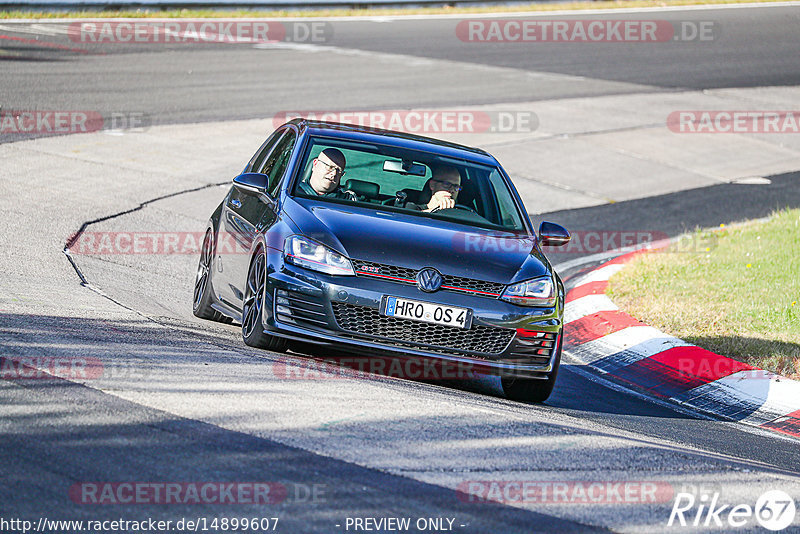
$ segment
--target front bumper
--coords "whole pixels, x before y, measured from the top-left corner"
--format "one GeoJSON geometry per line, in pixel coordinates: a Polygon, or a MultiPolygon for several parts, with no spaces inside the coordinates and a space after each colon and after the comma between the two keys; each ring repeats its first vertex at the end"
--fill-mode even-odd
{"type": "Polygon", "coordinates": [[[552,372],[558,350],[562,326],[561,298],[553,308],[522,307],[494,298],[441,290],[434,293],[424,293],[415,286],[364,276],[331,276],[282,263],[279,271],[268,273],[262,321],[268,334],[314,343],[334,345],[359,354],[410,356],[438,360],[472,368],[479,373],[545,379],[552,372]],[[435,325],[380,315],[381,299],[387,295],[473,309],[473,318],[470,330],[435,325]]]}

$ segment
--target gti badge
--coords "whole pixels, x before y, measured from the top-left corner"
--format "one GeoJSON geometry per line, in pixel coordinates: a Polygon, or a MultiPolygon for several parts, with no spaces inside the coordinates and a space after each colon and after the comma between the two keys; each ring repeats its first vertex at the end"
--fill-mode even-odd
{"type": "Polygon", "coordinates": [[[430,268],[424,268],[417,273],[416,278],[417,286],[421,291],[430,293],[439,290],[443,281],[442,276],[436,269],[430,268]]]}

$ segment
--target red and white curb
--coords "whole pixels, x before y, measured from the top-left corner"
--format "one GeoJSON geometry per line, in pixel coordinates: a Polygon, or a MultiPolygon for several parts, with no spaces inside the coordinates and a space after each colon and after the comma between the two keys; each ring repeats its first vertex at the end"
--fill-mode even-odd
{"type": "Polygon", "coordinates": [[[756,368],[690,344],[638,321],[620,310],[605,294],[609,279],[636,255],[648,251],[639,250],[618,256],[581,277],[566,296],[564,342],[570,354],[604,374],[656,396],[700,411],[800,438],[800,382],[756,368]]]}

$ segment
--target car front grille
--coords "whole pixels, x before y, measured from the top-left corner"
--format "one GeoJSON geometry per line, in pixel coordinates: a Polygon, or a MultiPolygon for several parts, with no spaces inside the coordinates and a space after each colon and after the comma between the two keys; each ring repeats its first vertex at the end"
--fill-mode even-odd
{"type": "MultiPolygon", "coordinates": [[[[391,265],[359,260],[353,260],[353,265],[357,275],[381,278],[400,283],[415,285],[418,270],[391,265]]],[[[500,296],[505,288],[505,284],[443,274],[442,290],[461,292],[496,298],[500,296]]]]}
{"type": "Polygon", "coordinates": [[[497,283],[490,282],[448,275],[443,275],[443,288],[454,291],[458,291],[482,294],[486,296],[497,297],[501,296],[505,288],[505,285],[497,283]]]}
{"type": "Polygon", "coordinates": [[[388,339],[394,344],[431,347],[457,353],[472,352],[494,355],[502,353],[515,336],[515,330],[475,325],[468,329],[444,326],[381,315],[377,309],[338,302],[332,302],[335,318],[340,328],[359,337],[365,337],[384,341],[388,339]]]}

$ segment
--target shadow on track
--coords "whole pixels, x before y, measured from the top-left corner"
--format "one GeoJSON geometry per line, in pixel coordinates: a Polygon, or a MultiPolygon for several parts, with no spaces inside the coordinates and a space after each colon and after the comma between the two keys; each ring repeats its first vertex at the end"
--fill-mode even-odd
{"type": "MultiPolygon", "coordinates": [[[[721,223],[725,224],[768,216],[777,209],[800,207],[800,172],[770,176],[771,184],[767,185],[722,184],[663,195],[586,208],[540,214],[536,219],[556,222],[563,225],[572,232],[589,230],[662,232],[673,237],[697,228],[716,227],[721,223]]],[[[547,255],[555,263],[568,260],[581,255],[551,253],[547,255]]]]}
{"type": "MultiPolygon", "coordinates": [[[[193,392],[202,392],[224,417],[227,399],[246,390],[268,391],[269,385],[257,371],[268,363],[250,355],[218,351],[204,339],[133,321],[99,320],[0,313],[0,338],[4,343],[4,380],[0,380],[0,405],[4,406],[0,439],[0,470],[6,483],[0,486],[0,514],[34,520],[41,516],[75,520],[152,519],[175,521],[182,518],[280,517],[281,527],[290,532],[335,532],[347,517],[454,517],[462,532],[577,532],[598,530],[579,523],[528,510],[468,499],[456,491],[319,455],[246,433],[233,431],[138,404],[87,386],[101,383],[107,391],[150,391],[154,394],[181,394],[189,403],[193,392]],[[106,493],[104,504],[93,504],[104,494],[91,488],[104,483],[122,483],[270,483],[279,501],[252,505],[252,490],[239,502],[222,505],[187,491],[166,504],[150,491],[141,503],[130,489],[106,493]],[[83,376],[84,385],[62,379],[8,365],[9,360],[46,366],[54,359],[96,359],[103,367],[99,376],[83,376]],[[228,368],[229,390],[214,387],[220,369],[228,368]],[[112,365],[132,371],[119,376],[103,377],[112,365]],[[218,365],[208,376],[190,372],[208,365],[218,365]],[[178,374],[164,374],[165,367],[179,367],[178,374]],[[210,378],[210,391],[204,392],[204,378],[210,378]],[[120,496],[133,502],[116,503],[120,496]]],[[[254,420],[277,415],[269,404],[254,403],[248,408],[254,420]]],[[[549,434],[573,434],[567,429],[553,424],[549,434]]],[[[68,364],[60,372],[74,372],[68,364]]],[[[77,372],[92,368],[82,364],[77,372]]]]}

